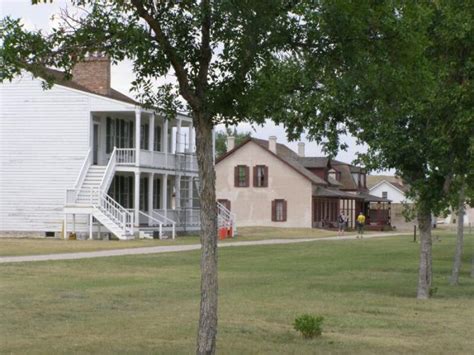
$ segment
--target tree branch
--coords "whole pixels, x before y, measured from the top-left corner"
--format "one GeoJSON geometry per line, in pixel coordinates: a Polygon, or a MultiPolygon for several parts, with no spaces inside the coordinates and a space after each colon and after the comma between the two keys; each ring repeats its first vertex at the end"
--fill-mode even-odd
{"type": "Polygon", "coordinates": [[[201,103],[197,96],[193,92],[189,84],[188,74],[182,62],[178,56],[175,50],[169,41],[162,29],[160,22],[151,16],[145,8],[144,8],[141,0],[131,0],[131,2],[136,9],[139,16],[143,18],[153,30],[155,33],[156,37],[155,37],[159,44],[170,61],[176,74],[180,89],[180,93],[194,110],[200,110],[201,103]]]}
{"type": "Polygon", "coordinates": [[[201,3],[201,9],[203,16],[201,26],[201,31],[202,41],[200,50],[199,71],[196,86],[198,98],[199,96],[202,100],[204,98],[206,89],[207,88],[208,78],[209,65],[212,57],[212,51],[210,45],[211,16],[211,12],[209,0],[203,0],[201,3]]]}

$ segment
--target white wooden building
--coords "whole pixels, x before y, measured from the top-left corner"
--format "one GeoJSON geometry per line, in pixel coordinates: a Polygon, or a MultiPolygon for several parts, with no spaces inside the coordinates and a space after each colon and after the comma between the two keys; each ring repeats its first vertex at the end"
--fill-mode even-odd
{"type": "Polygon", "coordinates": [[[174,231],[189,231],[199,229],[199,208],[197,195],[198,171],[194,145],[194,137],[191,117],[179,114],[175,117],[166,117],[152,110],[145,109],[132,99],[110,88],[110,60],[95,54],[75,67],[72,81],[65,81],[61,72],[51,70],[47,72],[57,79],[57,84],[47,91],[42,88],[43,80],[26,73],[12,81],[0,84],[0,232],[41,232],[49,235],[75,232],[90,237],[105,232],[111,233],[120,239],[128,239],[139,234],[174,236],[174,231]]]}

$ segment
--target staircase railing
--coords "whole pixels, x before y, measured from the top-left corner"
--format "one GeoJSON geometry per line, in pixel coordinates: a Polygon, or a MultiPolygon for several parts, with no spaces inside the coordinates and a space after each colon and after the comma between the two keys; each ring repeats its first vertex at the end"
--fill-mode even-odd
{"type": "Polygon", "coordinates": [[[133,212],[130,212],[127,210],[103,191],[98,190],[97,193],[99,197],[98,202],[98,206],[99,210],[103,213],[115,223],[117,224],[124,234],[133,234],[133,227],[134,217],[133,212]]]}
{"type": "MultiPolygon", "coordinates": [[[[173,220],[163,215],[157,210],[153,210],[151,213],[152,217],[154,220],[158,220],[162,225],[171,224],[172,228],[172,239],[174,240],[176,236],[176,222],[173,220]]],[[[160,229],[161,227],[161,225],[160,224],[160,229]]]]}
{"type": "Polygon", "coordinates": [[[111,154],[102,179],[100,185],[99,184],[100,192],[106,193],[106,191],[110,185],[110,183],[111,183],[115,173],[116,161],[117,148],[115,146],[111,154]]]}
{"type": "Polygon", "coordinates": [[[222,204],[218,202],[217,201],[218,213],[218,226],[219,228],[223,227],[227,227],[227,228],[231,227],[233,235],[237,235],[236,218],[235,214],[231,212],[222,204]]]}
{"type": "MultiPolygon", "coordinates": [[[[164,217],[162,220],[161,220],[143,212],[144,211],[139,211],[139,214],[146,218],[148,221],[149,226],[154,226],[158,225],[159,229],[159,234],[160,240],[163,236],[163,225],[167,224],[171,224],[172,226],[172,239],[175,239],[175,226],[174,222],[170,220],[163,216],[160,216],[158,213],[157,216],[164,217]],[[167,220],[171,221],[169,222],[171,223],[167,223],[167,220]],[[165,220],[165,222],[162,221],[165,220]]],[[[152,213],[153,215],[153,210],[152,213]]]]}
{"type": "Polygon", "coordinates": [[[89,167],[92,163],[92,149],[89,149],[83,162],[78,176],[74,184],[74,188],[66,189],[66,204],[73,204],[76,202],[80,189],[85,178],[89,167]]]}

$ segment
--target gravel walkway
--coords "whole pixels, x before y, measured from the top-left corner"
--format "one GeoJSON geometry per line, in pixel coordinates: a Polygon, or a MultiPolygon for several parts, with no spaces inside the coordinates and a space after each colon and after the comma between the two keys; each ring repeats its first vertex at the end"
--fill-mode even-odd
{"type": "MultiPolygon", "coordinates": [[[[70,260],[94,258],[102,257],[119,256],[134,255],[153,254],[173,252],[182,252],[196,250],[200,250],[200,244],[193,244],[189,245],[162,246],[122,249],[87,252],[68,253],[24,256],[12,256],[0,257],[0,263],[30,262],[34,261],[70,260]]],[[[274,239],[251,241],[240,241],[220,243],[217,247],[237,247],[244,246],[267,245],[292,244],[306,242],[350,240],[356,239],[356,235],[348,235],[341,237],[308,238],[294,239],[274,239]]],[[[378,238],[395,236],[408,235],[405,233],[376,233],[364,235],[364,239],[378,238]]]]}

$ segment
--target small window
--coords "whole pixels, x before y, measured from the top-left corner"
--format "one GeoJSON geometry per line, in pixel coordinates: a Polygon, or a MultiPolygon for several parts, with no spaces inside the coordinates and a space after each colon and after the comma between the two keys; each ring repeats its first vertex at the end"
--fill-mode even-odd
{"type": "Polygon", "coordinates": [[[277,199],[272,201],[272,221],[281,222],[283,222],[287,220],[287,201],[282,199],[277,199]]]}
{"type": "Polygon", "coordinates": [[[235,167],[234,172],[234,186],[237,187],[248,187],[249,185],[249,167],[244,165],[239,165],[235,167]]]}
{"type": "Polygon", "coordinates": [[[154,141],[154,151],[161,151],[161,135],[162,135],[161,131],[161,127],[159,126],[155,126],[154,141]]]}
{"type": "Polygon", "coordinates": [[[254,167],[254,187],[267,187],[268,185],[268,167],[263,165],[258,165],[254,167]]]}
{"type": "Polygon", "coordinates": [[[387,199],[388,197],[388,192],[387,191],[383,191],[382,194],[382,198],[387,199]]]}

